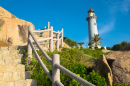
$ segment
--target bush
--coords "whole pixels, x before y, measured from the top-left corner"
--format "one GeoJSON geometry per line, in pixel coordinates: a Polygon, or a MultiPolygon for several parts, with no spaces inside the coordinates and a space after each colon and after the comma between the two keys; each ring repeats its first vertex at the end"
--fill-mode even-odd
{"type": "Polygon", "coordinates": [[[127,41],[122,41],[121,44],[123,46],[127,45],[128,44],[127,41]]]}
{"type": "MultiPolygon", "coordinates": [[[[98,58],[101,54],[104,54],[100,51],[102,50],[97,50],[85,49],[83,48],[82,50],[78,49],[65,49],[64,51],[60,52],[56,51],[52,52],[48,52],[46,53],[50,56],[48,57],[52,57],[53,54],[60,54],[60,64],[69,70],[75,73],[79,76],[83,78],[89,82],[96,85],[97,86],[107,86],[107,81],[106,83],[105,78],[101,77],[98,73],[93,70],[93,68],[87,67],[88,66],[84,64],[87,62],[82,62],[85,60],[84,55],[84,54],[88,54],[94,57],[94,58],[98,58]],[[87,70],[87,72],[84,71],[87,70]]],[[[29,63],[26,62],[28,62],[27,58],[28,58],[27,50],[26,49],[23,53],[24,60],[23,58],[22,62],[23,64],[27,64],[28,65],[24,65],[27,67],[25,67],[27,71],[32,71],[31,78],[32,79],[36,79],[37,81],[38,86],[52,86],[52,83],[36,59],[37,58],[33,58],[29,63]],[[28,66],[32,66],[28,68],[27,66],[28,66]]],[[[60,72],[60,78],[62,83],[66,86],[84,86],[82,85],[75,80],[70,77],[64,73],[62,72],[60,72]]],[[[46,66],[50,72],[51,75],[52,73],[52,67],[48,61],[46,59],[41,52],[37,50],[38,55],[39,55],[43,62],[46,66]]],[[[130,85],[126,85],[122,84],[121,86],[129,86],[130,85]]],[[[115,86],[119,86],[121,85],[113,85],[115,86]]],[[[35,57],[34,54],[33,52],[33,57],[35,57]]]]}
{"type": "Polygon", "coordinates": [[[121,50],[122,49],[122,45],[120,44],[115,44],[114,46],[113,44],[112,50],[116,50],[114,51],[121,50]]]}
{"type": "MultiPolygon", "coordinates": [[[[99,54],[98,52],[102,53],[101,52],[101,49],[100,51],[98,50],[84,49],[85,48],[81,49],[68,49],[64,48],[64,51],[60,52],[56,51],[52,52],[47,52],[47,53],[49,56],[51,58],[53,54],[60,54],[60,64],[69,70],[75,73],[79,76],[85,79],[86,80],[90,81],[89,82],[94,84],[98,86],[98,85],[102,80],[103,82],[101,83],[105,83],[104,82],[102,79],[97,73],[93,72],[92,73],[92,68],[87,68],[87,64],[86,66],[85,64],[85,60],[87,61],[89,59],[86,59],[88,57],[84,57],[85,52],[87,52],[87,50],[90,52],[93,51],[93,54],[94,52],[96,56],[95,56],[96,58],[99,54]],[[99,76],[101,80],[97,79],[98,78],[99,76]],[[87,74],[85,71],[87,69],[87,74]],[[97,78],[95,78],[96,76],[97,78]]],[[[23,53],[24,58],[25,59],[21,61],[23,62],[21,63],[26,64],[25,67],[27,71],[32,71],[31,77],[32,79],[36,79],[37,81],[38,86],[51,86],[52,84],[52,83],[36,59],[36,58],[33,58],[27,65],[28,60],[25,58],[28,58],[27,51],[26,49],[23,53]]],[[[82,86],[82,85],[64,73],[62,72],[61,71],[60,76],[61,82],[66,86],[82,86]]],[[[51,75],[52,73],[52,67],[48,61],[46,59],[41,52],[37,50],[38,55],[40,56],[43,62],[46,66],[50,72],[51,75]]],[[[33,52],[33,57],[34,57],[34,53],[33,52]]],[[[102,85],[103,84],[99,85],[102,86],[102,85]]]]}
{"type": "Polygon", "coordinates": [[[116,50],[114,51],[121,50],[127,43],[128,42],[124,41],[119,44],[117,44],[113,45],[112,50],[116,50]]]}
{"type": "Polygon", "coordinates": [[[97,73],[99,72],[95,72],[93,69],[93,71],[88,74],[90,75],[84,76],[85,79],[91,83],[92,83],[97,86],[107,86],[107,82],[106,82],[104,77],[102,77],[97,73]]]}
{"type": "Polygon", "coordinates": [[[111,50],[111,48],[110,47],[106,47],[107,50],[111,50]]]}
{"type": "Polygon", "coordinates": [[[97,47],[93,47],[97,50],[99,48],[97,47]]]}
{"type": "Polygon", "coordinates": [[[101,50],[106,49],[103,47],[101,47],[101,50]]]}
{"type": "Polygon", "coordinates": [[[71,39],[67,37],[67,38],[63,41],[71,47],[76,46],[77,49],[78,47],[78,45],[76,41],[72,40],[71,39]]]}
{"type": "Polygon", "coordinates": [[[100,58],[101,55],[106,54],[104,53],[99,49],[95,50],[87,49],[83,49],[84,53],[93,57],[97,59],[100,58]]]}

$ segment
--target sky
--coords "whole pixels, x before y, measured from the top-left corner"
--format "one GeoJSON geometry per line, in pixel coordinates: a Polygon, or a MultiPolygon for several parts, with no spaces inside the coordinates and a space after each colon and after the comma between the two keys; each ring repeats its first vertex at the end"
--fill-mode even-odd
{"type": "Polygon", "coordinates": [[[88,33],[88,23],[86,20],[88,13],[89,8],[90,10],[90,6],[94,11],[97,16],[97,27],[99,35],[99,36],[103,38],[101,45],[102,46],[112,47],[114,44],[118,44],[124,41],[130,42],[130,0],[0,0],[0,6],[7,10],[14,15],[19,18],[30,22],[34,25],[36,30],[45,28],[43,27],[46,26],[47,26],[47,22],[50,22],[50,25],[53,26],[54,31],[55,31],[59,30],[60,32],[62,27],[64,30],[64,37],[69,37],[69,38],[78,42],[84,42],[83,48],[84,47],[85,49],[87,47],[89,42],[88,33]]]}

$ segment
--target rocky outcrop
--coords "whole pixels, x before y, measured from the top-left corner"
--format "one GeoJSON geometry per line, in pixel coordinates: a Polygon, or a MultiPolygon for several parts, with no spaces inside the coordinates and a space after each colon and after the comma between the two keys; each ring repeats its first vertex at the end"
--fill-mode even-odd
{"type": "Polygon", "coordinates": [[[108,64],[106,59],[104,55],[102,55],[100,59],[97,60],[96,65],[94,69],[96,71],[98,71],[99,75],[103,77],[105,77],[106,80],[109,86],[110,84],[112,86],[113,80],[112,72],[110,67],[109,64],[108,64]]]}
{"type": "MultiPolygon", "coordinates": [[[[18,45],[22,46],[23,45],[27,45],[28,37],[28,26],[32,25],[34,30],[34,25],[31,23],[21,19],[19,19],[15,16],[11,14],[11,13],[4,9],[5,8],[0,7],[0,46],[2,46],[2,44],[7,44],[3,46],[9,46],[18,45]]],[[[49,36],[49,32],[46,32],[42,33],[42,35],[38,33],[35,34],[36,39],[41,39],[50,37],[49,36]]],[[[45,50],[48,50],[49,46],[49,40],[41,42],[40,43],[45,50]]],[[[63,43],[64,47],[69,48],[71,48],[66,44],[64,42],[64,45],[63,43]]],[[[56,41],[54,41],[54,49],[56,49],[56,41]]],[[[54,35],[53,33],[53,37],[56,37],[55,33],[54,35]]],[[[61,41],[60,40],[59,45],[61,45],[61,41]]]]}
{"type": "Polygon", "coordinates": [[[113,76],[113,83],[123,84],[122,83],[130,84],[130,51],[114,51],[116,52],[112,52],[107,55],[106,56],[108,62],[112,70],[113,76]]]}
{"type": "Polygon", "coordinates": [[[25,45],[27,44],[28,32],[28,26],[32,25],[33,27],[35,26],[31,23],[24,20],[20,19],[13,15],[9,12],[3,8],[1,6],[0,9],[0,41],[5,43],[9,43],[11,45],[25,45]]]}

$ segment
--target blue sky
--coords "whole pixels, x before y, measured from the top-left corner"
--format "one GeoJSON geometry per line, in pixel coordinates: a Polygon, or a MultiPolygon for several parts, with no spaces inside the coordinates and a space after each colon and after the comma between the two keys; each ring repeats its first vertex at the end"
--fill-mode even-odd
{"type": "Polygon", "coordinates": [[[0,6],[4,8],[10,12],[14,15],[19,18],[30,22],[34,24],[36,30],[44,28],[44,26],[48,26],[47,25],[48,20],[55,31],[60,30],[61,30],[62,27],[64,30],[64,36],[67,37],[68,37],[78,42],[85,42],[85,45],[84,43],[83,47],[87,47],[88,45],[88,23],[86,20],[87,15],[88,15],[87,11],[88,11],[90,7],[95,10],[95,14],[97,15],[97,26],[100,37],[101,37],[105,40],[102,40],[101,46],[107,46],[111,47],[115,44],[117,44],[124,40],[130,43],[130,0],[0,0],[0,6]]]}

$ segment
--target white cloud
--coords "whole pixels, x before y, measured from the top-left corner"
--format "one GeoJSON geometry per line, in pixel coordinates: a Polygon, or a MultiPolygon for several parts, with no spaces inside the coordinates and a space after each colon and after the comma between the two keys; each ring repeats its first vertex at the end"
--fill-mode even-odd
{"type": "Polygon", "coordinates": [[[121,8],[122,9],[120,9],[122,13],[127,14],[127,13],[129,10],[130,4],[130,0],[124,0],[123,2],[122,0],[121,8]]]}
{"type": "Polygon", "coordinates": [[[100,35],[106,33],[110,31],[114,28],[115,21],[114,18],[111,22],[103,26],[99,31],[99,33],[100,35]]]}
{"type": "Polygon", "coordinates": [[[111,15],[112,14],[113,15],[117,13],[118,12],[120,12],[126,15],[128,13],[130,5],[130,0],[126,0],[120,1],[116,0],[118,1],[113,2],[115,1],[109,2],[112,3],[109,7],[111,15]]]}

